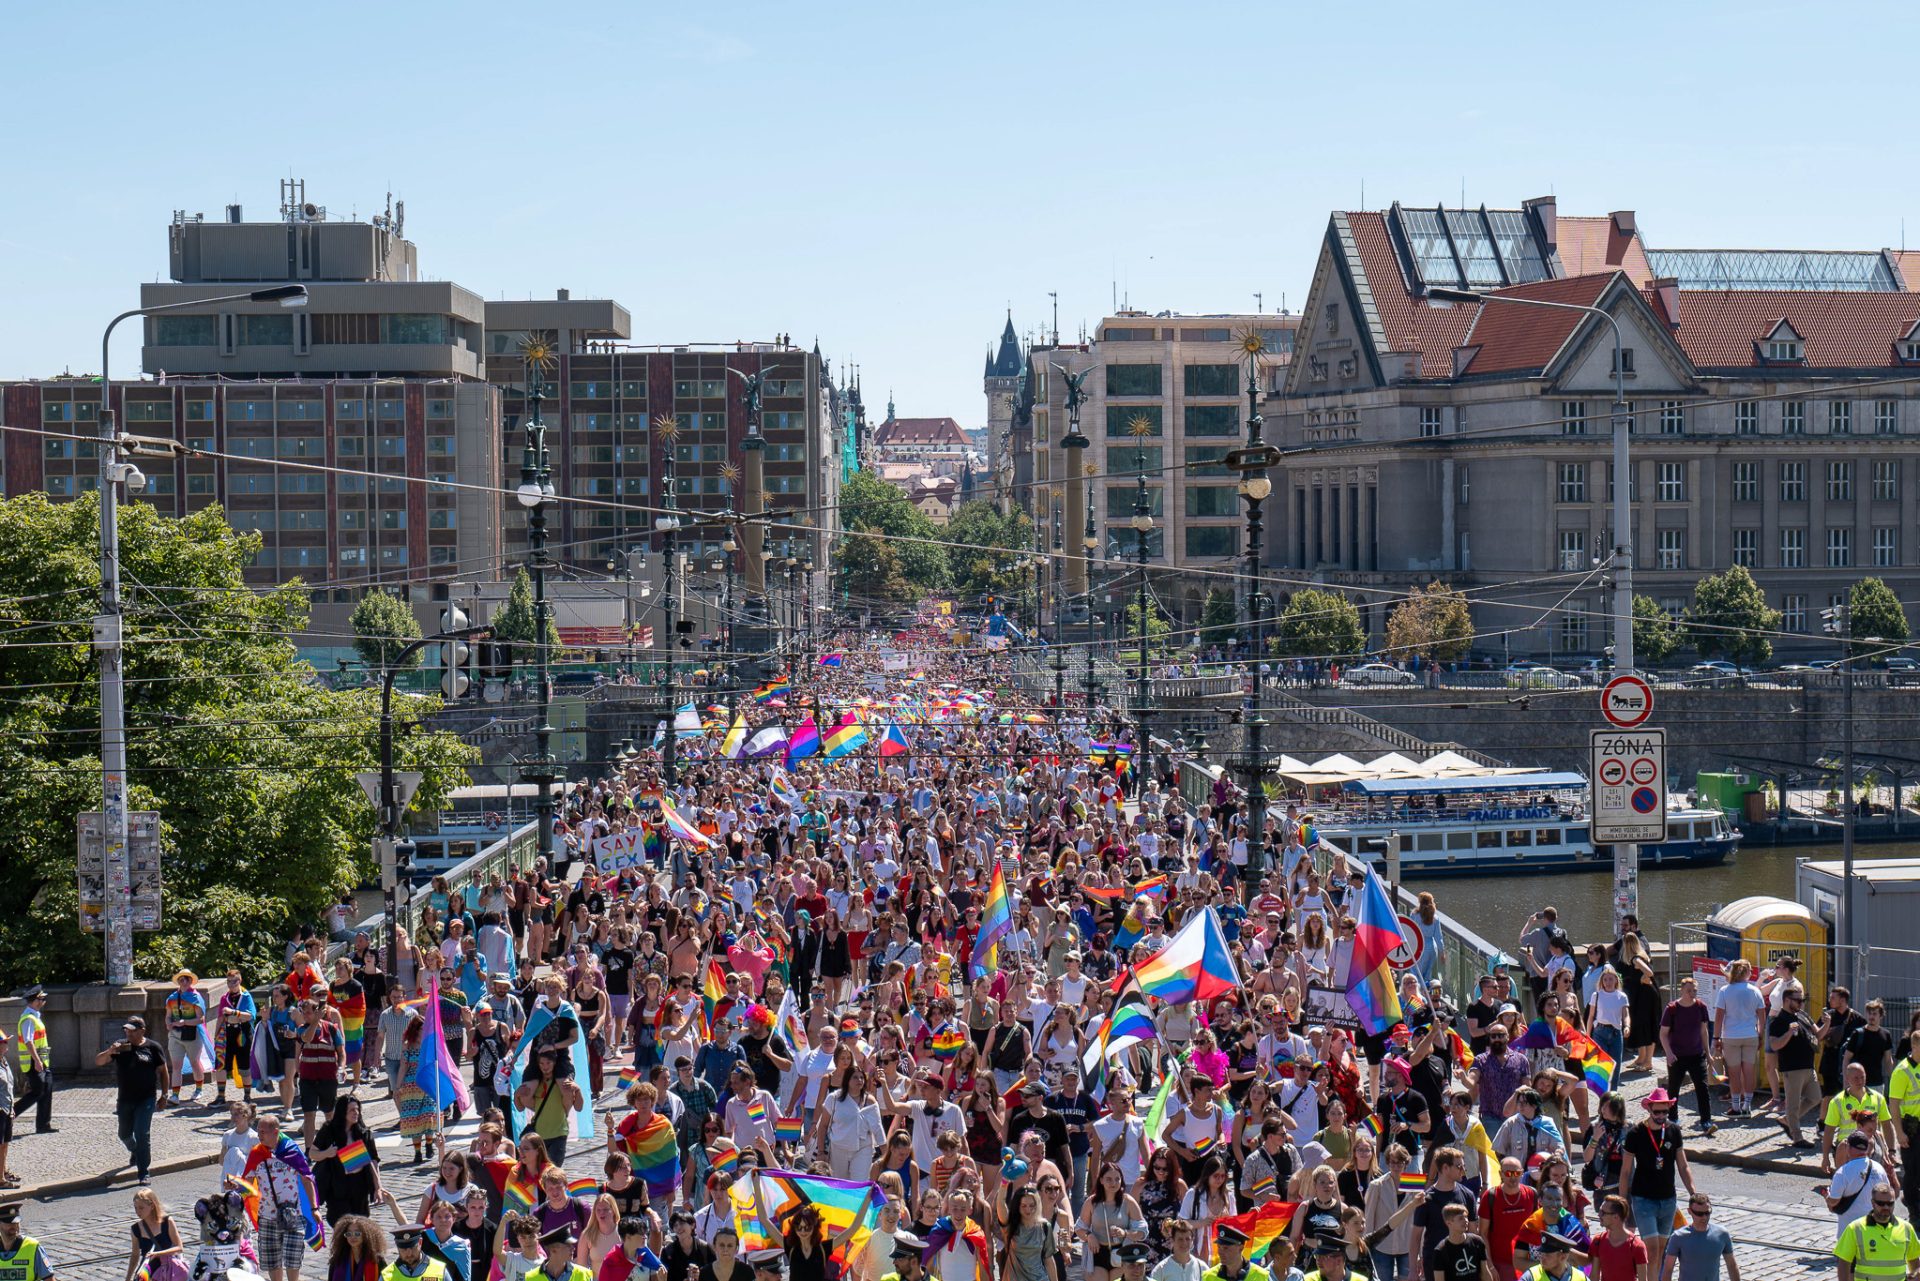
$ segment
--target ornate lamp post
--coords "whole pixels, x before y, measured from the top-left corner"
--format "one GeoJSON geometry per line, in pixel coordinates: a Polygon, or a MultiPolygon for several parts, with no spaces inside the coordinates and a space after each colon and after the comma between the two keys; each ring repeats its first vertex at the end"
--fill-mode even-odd
{"type": "Polygon", "coordinates": [[[536,811],[539,819],[538,848],[551,869],[554,849],[554,803],[550,787],[559,775],[552,751],[550,645],[553,612],[546,596],[546,573],[551,563],[547,553],[547,509],[554,497],[541,407],[546,391],[545,370],[556,358],[551,343],[537,336],[521,344],[527,379],[526,396],[528,406],[520,481],[515,498],[528,513],[528,556],[534,592],[534,645],[539,704],[535,756],[521,763],[521,777],[537,787],[536,811]]]}
{"type": "Polygon", "coordinates": [[[1146,775],[1150,772],[1151,740],[1149,727],[1150,699],[1148,680],[1149,603],[1148,580],[1149,536],[1154,527],[1145,468],[1144,440],[1152,431],[1152,421],[1140,415],[1130,422],[1129,429],[1135,440],[1135,461],[1137,476],[1136,502],[1131,526],[1135,533],[1139,578],[1137,593],[1138,621],[1138,667],[1136,716],[1140,734],[1135,774],[1136,794],[1144,794],[1146,775]]]}
{"type": "Polygon", "coordinates": [[[679,567],[675,536],[680,526],[675,489],[675,448],[681,425],[676,415],[661,415],[655,422],[655,428],[664,443],[660,502],[661,510],[654,520],[655,531],[660,535],[663,560],[663,635],[664,657],[658,677],[661,703],[670,723],[662,758],[662,778],[669,788],[677,783],[677,733],[671,722],[677,711],[676,650],[677,645],[675,579],[679,567]]]}
{"type": "Polygon", "coordinates": [[[1272,491],[1266,468],[1274,452],[1262,439],[1263,419],[1259,411],[1259,361],[1266,348],[1263,336],[1251,327],[1241,335],[1240,346],[1246,357],[1248,411],[1246,448],[1237,452],[1235,463],[1241,473],[1239,492],[1247,507],[1246,571],[1248,624],[1253,657],[1246,701],[1246,754],[1243,777],[1248,803],[1248,849],[1259,856],[1259,866],[1266,866],[1266,814],[1264,780],[1264,731],[1268,723],[1262,714],[1264,704],[1265,626],[1267,599],[1261,579],[1261,545],[1263,537],[1263,503],[1272,491]]]}

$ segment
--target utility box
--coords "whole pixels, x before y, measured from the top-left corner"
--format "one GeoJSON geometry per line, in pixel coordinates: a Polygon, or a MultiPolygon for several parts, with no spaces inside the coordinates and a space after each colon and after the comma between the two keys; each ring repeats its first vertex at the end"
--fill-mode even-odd
{"type": "MultiPolygon", "coordinates": [[[[1855,860],[1853,904],[1856,915],[1853,933],[1855,943],[1867,949],[1863,969],[1865,980],[1852,995],[1856,1006],[1877,995],[1888,1004],[1887,1027],[1906,1028],[1906,1008],[1920,990],[1920,933],[1914,926],[1920,919],[1920,858],[1855,860]]],[[[1845,896],[1842,861],[1799,861],[1796,871],[1796,898],[1826,925],[1831,939],[1839,940],[1839,906],[1845,896]]]]}

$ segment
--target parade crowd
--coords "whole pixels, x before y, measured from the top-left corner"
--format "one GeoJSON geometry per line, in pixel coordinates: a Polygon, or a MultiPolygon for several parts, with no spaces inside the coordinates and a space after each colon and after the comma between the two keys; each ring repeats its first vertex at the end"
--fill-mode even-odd
{"type": "MultiPolygon", "coordinates": [[[[340,920],[297,944],[261,1001],[238,970],[212,998],[183,970],[161,1028],[135,1018],[96,1062],[117,1073],[121,1135],[137,1173],[127,1281],[198,1281],[239,1265],[274,1277],[451,1279],[798,1281],[1524,1281],[1739,1281],[1739,1259],[1689,1164],[1689,1131],[1771,1123],[1820,1156],[1842,1280],[1920,1275],[1920,1030],[1886,1029],[1876,1003],[1856,1012],[1844,988],[1809,994],[1790,959],[1760,975],[1740,961],[1711,1009],[1686,979],[1664,992],[1638,931],[1576,944],[1611,925],[1534,912],[1514,940],[1521,965],[1451,993],[1437,979],[1446,942],[1431,895],[1418,896],[1419,959],[1376,991],[1361,972],[1379,950],[1378,877],[1319,846],[1305,805],[1274,801],[1255,834],[1246,797],[1224,780],[1190,801],[1121,730],[1016,693],[999,654],[951,647],[933,609],[891,644],[868,636],[721,706],[685,709],[672,726],[673,780],[658,749],[565,796],[552,859],[464,894],[434,885],[395,953],[340,920]],[[228,1110],[218,1170],[191,1209],[171,1213],[147,1184],[153,1113],[200,1102],[228,1110]],[[423,1196],[401,1201],[382,1177],[400,1163],[437,1172],[423,1196]],[[1629,1107],[1621,1082],[1657,1070],[1665,1083],[1629,1107]],[[391,1097],[398,1123],[375,1128],[363,1108],[391,1097]],[[1729,1106],[1715,1121],[1713,1087],[1724,1076],[1729,1106]]],[[[7,1119],[54,1128],[42,993],[33,993],[0,1077],[7,1119]]],[[[0,1281],[57,1276],[59,1248],[0,1206],[0,1281]]]]}

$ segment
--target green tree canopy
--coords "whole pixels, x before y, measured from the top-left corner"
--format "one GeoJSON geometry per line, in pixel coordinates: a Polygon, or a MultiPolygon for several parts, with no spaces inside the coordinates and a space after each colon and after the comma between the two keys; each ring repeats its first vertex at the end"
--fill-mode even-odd
{"type": "MultiPolygon", "coordinates": [[[[377,669],[383,670],[395,662],[409,642],[420,637],[421,631],[411,608],[395,594],[384,589],[375,589],[362,598],[355,607],[350,622],[355,635],[354,648],[364,662],[377,669]]],[[[411,668],[420,661],[421,651],[410,656],[406,665],[411,668]]]]}
{"type": "MultiPolygon", "coordinates": [[[[523,567],[517,571],[506,602],[490,623],[495,640],[509,643],[514,646],[518,661],[533,661],[532,647],[537,643],[538,633],[533,585],[528,571],[523,567]]],[[[550,649],[557,649],[562,644],[557,625],[550,612],[547,620],[546,641],[550,649]]]]}
{"type": "Polygon", "coordinates": [[[1910,633],[1906,613],[1894,591],[1881,578],[1870,576],[1861,579],[1854,584],[1849,595],[1851,654],[1858,655],[1884,650],[1885,645],[1873,643],[1875,639],[1882,642],[1897,642],[1906,640],[1910,633]]]}
{"type": "Polygon", "coordinates": [[[1637,594],[1633,597],[1633,639],[1636,663],[1662,663],[1685,643],[1686,635],[1680,620],[1675,618],[1655,600],[1648,596],[1637,594]]]}
{"type": "Polygon", "coordinates": [[[1003,516],[991,502],[977,500],[963,504],[954,510],[942,536],[952,544],[946,550],[953,587],[965,597],[978,597],[991,592],[1006,594],[1012,590],[1018,575],[1013,567],[1017,559],[1031,549],[1033,538],[1032,524],[1024,511],[1017,509],[1003,516]]]}
{"type": "MultiPolygon", "coordinates": [[[[259,593],[243,577],[261,545],[258,535],[233,532],[217,507],[171,520],[138,501],[121,508],[119,531],[124,583],[126,716],[131,807],[158,810],[162,820],[164,902],[162,930],[136,936],[136,971],[147,978],[164,977],[184,964],[205,973],[238,963],[255,980],[281,968],[280,944],[294,924],[321,919],[328,903],[369,876],[374,815],[353,775],[378,766],[378,691],[323,689],[312,669],[297,660],[292,638],[307,625],[307,592],[299,583],[259,593]]],[[[0,631],[32,626],[33,646],[0,646],[0,775],[0,825],[8,834],[7,876],[0,878],[0,916],[13,924],[0,937],[0,986],[100,978],[101,940],[78,929],[74,816],[100,806],[99,691],[90,624],[97,587],[98,504],[93,496],[62,504],[32,493],[0,505],[0,631]]],[[[431,811],[465,778],[472,750],[447,734],[414,731],[396,736],[396,765],[425,772],[414,806],[431,811]]],[[[408,722],[435,701],[408,699],[408,722]]]]}
{"type": "Polygon", "coordinates": [[[1356,606],[1341,593],[1306,587],[1291,597],[1278,620],[1278,649],[1285,656],[1345,661],[1362,655],[1366,647],[1366,636],[1356,606]]]}
{"type": "Polygon", "coordinates": [[[1238,611],[1232,592],[1226,589],[1216,587],[1209,590],[1204,602],[1201,619],[1201,636],[1206,642],[1223,645],[1231,643],[1238,631],[1238,611]]]}
{"type": "Polygon", "coordinates": [[[852,534],[843,540],[836,554],[835,563],[841,589],[854,599],[856,605],[870,607],[885,603],[897,603],[914,599],[915,591],[903,574],[899,556],[892,545],[868,534],[852,534]]]}
{"type": "MultiPolygon", "coordinates": [[[[1149,654],[1164,649],[1167,635],[1171,630],[1171,621],[1155,600],[1150,597],[1146,603],[1146,630],[1149,654]]],[[[1121,648],[1127,648],[1137,655],[1141,626],[1141,610],[1139,601],[1135,599],[1129,602],[1125,611],[1125,630],[1121,640],[1121,648]]]]}
{"type": "Polygon", "coordinates": [[[899,559],[902,572],[909,583],[923,592],[945,590],[951,585],[952,575],[945,541],[947,536],[910,502],[902,490],[866,472],[858,472],[848,478],[841,491],[840,514],[843,528],[851,532],[870,532],[884,535],[899,559]]]}
{"type": "Polygon", "coordinates": [[[1768,607],[1763,593],[1745,566],[1733,566],[1721,574],[1704,577],[1696,585],[1693,605],[1688,614],[1688,630],[1697,651],[1706,658],[1722,658],[1743,666],[1755,666],[1766,661],[1772,652],[1769,634],[1780,629],[1781,613],[1768,607]]]}
{"type": "Polygon", "coordinates": [[[1463,593],[1434,580],[1424,589],[1417,589],[1393,609],[1388,618],[1386,637],[1388,649],[1397,655],[1417,655],[1430,661],[1449,662],[1465,656],[1472,644],[1475,632],[1468,603],[1463,593]]]}

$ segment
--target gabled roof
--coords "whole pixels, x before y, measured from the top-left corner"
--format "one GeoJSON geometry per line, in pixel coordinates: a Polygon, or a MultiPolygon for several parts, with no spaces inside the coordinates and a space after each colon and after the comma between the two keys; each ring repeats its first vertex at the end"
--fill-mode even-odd
{"type": "Polygon", "coordinates": [[[1564,273],[1568,278],[1599,273],[1616,268],[1625,272],[1636,287],[1645,288],[1653,278],[1646,251],[1637,229],[1623,230],[1618,219],[1612,216],[1563,216],[1557,218],[1557,253],[1564,273]]]}
{"type": "Polygon", "coordinates": [[[1708,290],[1680,290],[1677,295],[1678,323],[1672,327],[1672,336],[1695,366],[1712,369],[1759,367],[1765,363],[1756,347],[1782,322],[1803,340],[1806,367],[1816,369],[1880,369],[1901,363],[1896,346],[1912,329],[1920,310],[1912,294],[1898,293],[1708,290]]]}
{"type": "Polygon", "coordinates": [[[1384,212],[1351,212],[1334,216],[1345,221],[1357,257],[1355,285],[1364,293],[1370,292],[1382,351],[1421,352],[1420,377],[1450,377],[1450,351],[1464,342],[1478,308],[1432,304],[1410,292],[1388,232],[1384,212]]]}
{"type": "MultiPolygon", "coordinates": [[[[1543,371],[1588,317],[1581,312],[1497,304],[1465,305],[1478,313],[1465,342],[1479,349],[1460,372],[1464,376],[1543,371]]],[[[1560,280],[1550,280],[1489,292],[1494,296],[1524,297],[1540,301],[1593,306],[1621,272],[1610,272],[1560,280]]]]}
{"type": "Polygon", "coordinates": [[[964,432],[955,420],[950,417],[931,418],[893,418],[882,423],[874,430],[873,443],[880,447],[907,445],[964,447],[966,443],[964,432]]]}

